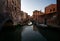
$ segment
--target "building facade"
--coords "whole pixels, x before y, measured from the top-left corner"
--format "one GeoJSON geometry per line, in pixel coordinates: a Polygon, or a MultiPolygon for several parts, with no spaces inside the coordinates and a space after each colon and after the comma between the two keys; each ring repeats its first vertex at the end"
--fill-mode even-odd
{"type": "Polygon", "coordinates": [[[23,11],[21,11],[21,22],[20,20],[21,25],[26,25],[28,22],[29,16],[28,18],[28,13],[27,13],[23,11]]]}
{"type": "Polygon", "coordinates": [[[33,20],[36,22],[43,23],[44,21],[44,13],[40,11],[36,10],[34,11],[33,12],[33,20]]]}
{"type": "Polygon", "coordinates": [[[6,0],[0,0],[0,31],[2,26],[3,28],[4,23],[9,20],[9,14],[7,10],[7,4],[6,0]]]}
{"type": "Polygon", "coordinates": [[[19,23],[20,19],[20,15],[21,9],[21,0],[8,0],[8,5],[9,11],[11,15],[10,16],[12,17],[14,24],[15,24],[19,23]]]}
{"type": "Polygon", "coordinates": [[[5,16],[9,16],[12,20],[14,25],[15,24],[19,23],[20,18],[21,6],[21,0],[0,0],[0,14],[5,16]]]}
{"type": "Polygon", "coordinates": [[[47,23],[49,25],[58,25],[57,16],[58,16],[57,11],[57,4],[51,4],[45,8],[45,13],[46,17],[45,15],[47,23]]]}
{"type": "Polygon", "coordinates": [[[55,4],[51,4],[45,7],[45,14],[54,13],[52,12],[57,12],[57,5],[55,4]]]}
{"type": "Polygon", "coordinates": [[[6,0],[0,0],[0,19],[2,17],[2,18],[4,17],[4,18],[6,17],[7,18],[10,15],[8,14],[8,10],[7,10],[7,3],[6,0]],[[3,16],[3,17],[2,16],[3,16]]]}
{"type": "Polygon", "coordinates": [[[1,3],[0,8],[0,13],[3,13],[3,15],[6,14],[4,15],[10,16],[10,17],[13,21],[14,25],[15,24],[19,23],[20,19],[21,6],[21,0],[1,0],[0,3],[1,3]]]}
{"type": "Polygon", "coordinates": [[[58,19],[58,25],[60,25],[60,0],[57,0],[57,7],[58,19]]]}

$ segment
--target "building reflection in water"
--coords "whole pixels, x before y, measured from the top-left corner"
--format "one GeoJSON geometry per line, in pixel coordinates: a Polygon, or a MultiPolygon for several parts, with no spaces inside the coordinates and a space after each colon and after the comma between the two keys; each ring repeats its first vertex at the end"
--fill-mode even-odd
{"type": "Polygon", "coordinates": [[[33,25],[33,31],[38,31],[37,27],[33,25]]]}
{"type": "Polygon", "coordinates": [[[60,40],[60,31],[52,29],[43,28],[41,27],[37,27],[34,25],[32,26],[30,26],[18,27],[13,30],[12,28],[12,31],[10,26],[9,28],[11,29],[6,29],[6,27],[4,31],[4,28],[1,33],[0,31],[0,41],[43,41],[41,40],[45,41],[49,40],[47,41],[56,41],[60,40]]]}
{"type": "Polygon", "coordinates": [[[2,30],[2,32],[0,32],[0,41],[21,41],[21,36],[22,28],[18,27],[20,28],[16,28],[13,32],[13,28],[11,31],[11,28],[9,26],[10,29],[2,30]]]}
{"type": "Polygon", "coordinates": [[[37,28],[39,33],[43,35],[48,41],[60,41],[60,31],[55,29],[52,29],[42,28],[34,26],[33,28],[36,32],[36,28],[37,28]]]}

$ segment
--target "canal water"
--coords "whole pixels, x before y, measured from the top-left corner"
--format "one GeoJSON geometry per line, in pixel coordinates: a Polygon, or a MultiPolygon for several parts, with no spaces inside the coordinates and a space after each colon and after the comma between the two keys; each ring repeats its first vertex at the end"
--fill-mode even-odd
{"type": "Polygon", "coordinates": [[[37,27],[32,25],[30,26],[26,26],[18,27],[14,30],[10,30],[6,29],[8,30],[2,30],[4,31],[0,32],[0,41],[59,41],[60,39],[60,31],[56,30],[48,29],[37,27]]]}

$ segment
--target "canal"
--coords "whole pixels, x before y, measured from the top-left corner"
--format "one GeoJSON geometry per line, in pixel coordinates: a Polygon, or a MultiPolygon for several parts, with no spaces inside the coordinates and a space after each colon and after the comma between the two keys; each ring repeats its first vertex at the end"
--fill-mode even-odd
{"type": "Polygon", "coordinates": [[[32,25],[30,26],[26,26],[18,27],[13,30],[9,29],[11,30],[5,29],[7,30],[2,30],[0,33],[0,41],[59,41],[60,39],[60,31],[56,30],[52,29],[54,30],[50,29],[48,29],[37,27],[32,25]]]}

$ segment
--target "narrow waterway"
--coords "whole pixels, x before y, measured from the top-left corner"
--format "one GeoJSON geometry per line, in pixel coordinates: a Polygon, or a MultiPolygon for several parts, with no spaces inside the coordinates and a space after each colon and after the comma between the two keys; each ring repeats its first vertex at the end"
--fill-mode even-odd
{"type": "Polygon", "coordinates": [[[38,27],[31,25],[33,26],[27,26],[17,27],[16,29],[12,30],[11,31],[7,29],[8,30],[2,30],[4,31],[0,32],[1,33],[0,36],[0,41],[56,41],[60,40],[60,31],[53,30],[51,29],[47,29],[38,27]]]}
{"type": "Polygon", "coordinates": [[[44,37],[43,36],[43,35],[39,33],[37,29],[34,30],[33,26],[25,26],[23,27],[22,36],[22,41],[46,41],[48,40],[44,37]],[[35,30],[36,30],[36,31],[35,32],[35,30]]]}

